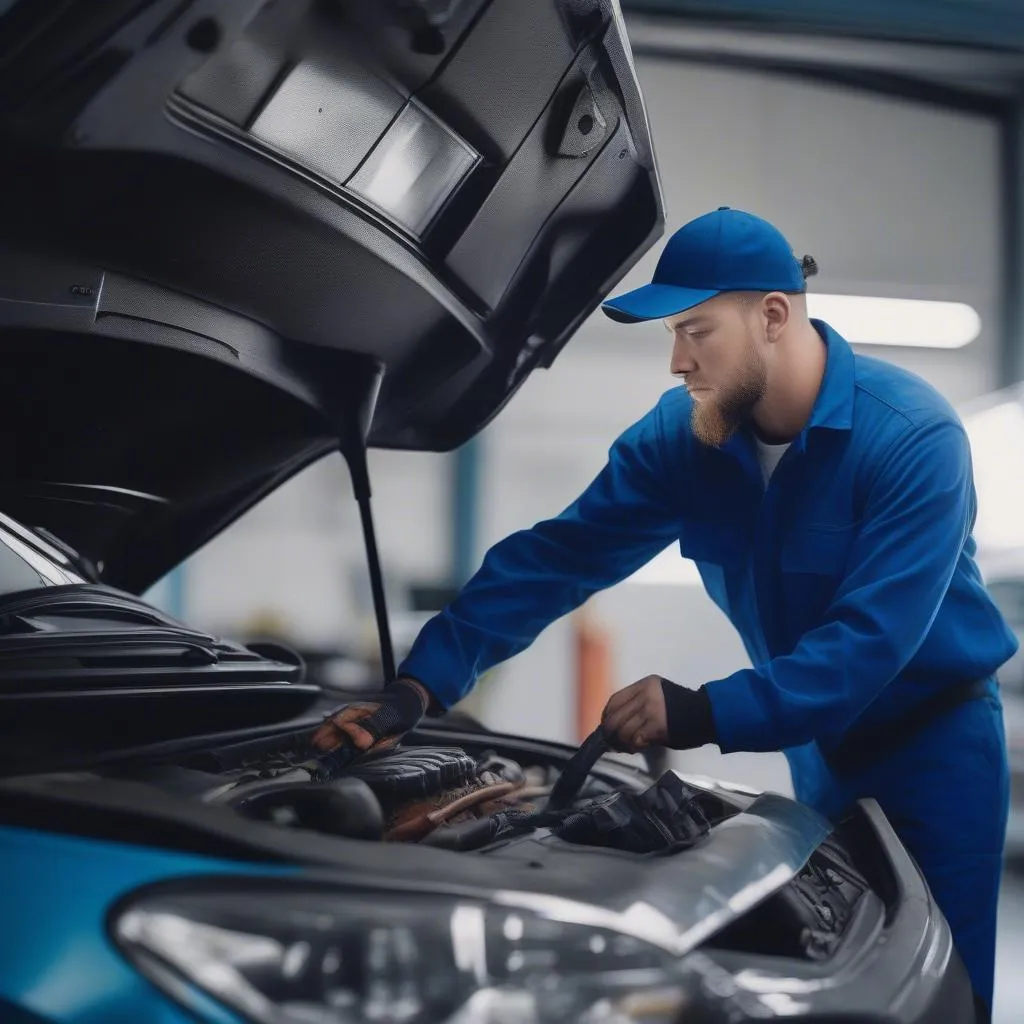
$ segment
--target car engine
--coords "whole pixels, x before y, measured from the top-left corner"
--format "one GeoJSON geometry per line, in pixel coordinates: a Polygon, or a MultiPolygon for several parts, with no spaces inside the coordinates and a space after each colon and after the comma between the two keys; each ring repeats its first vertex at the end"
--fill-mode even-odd
{"type": "MultiPolygon", "coordinates": [[[[614,757],[600,758],[583,778],[564,748],[516,737],[456,728],[414,732],[396,750],[355,761],[334,778],[324,779],[309,758],[308,731],[196,749],[160,760],[125,761],[98,771],[58,772],[25,780],[27,792],[9,802],[34,822],[56,815],[64,826],[147,844],[156,834],[192,849],[251,842],[231,824],[260,823],[294,835],[294,848],[283,835],[284,849],[304,850],[311,833],[377,846],[433,848],[428,869],[447,878],[444,855],[486,858],[466,872],[497,881],[527,870],[540,881],[576,871],[576,855],[587,856],[587,872],[610,883],[624,862],[637,884],[685,851],[692,851],[696,892],[714,903],[723,897],[698,879],[718,872],[724,849],[741,851],[728,837],[750,835],[750,823],[731,830],[731,820],[767,798],[665,770],[658,779],[614,757]],[[130,789],[103,792],[106,782],[129,782],[130,789]],[[184,807],[197,803],[208,809],[193,819],[184,807]]],[[[822,839],[794,878],[708,938],[707,946],[726,954],[786,956],[813,964],[833,957],[872,889],[887,894],[888,874],[874,863],[871,844],[854,824],[822,839]]],[[[673,896],[686,908],[694,894],[673,896]]],[[[383,855],[392,866],[397,849],[383,855]]],[[[366,855],[352,850],[356,863],[366,855]]]]}
{"type": "Polygon", "coordinates": [[[557,765],[524,765],[489,748],[473,756],[461,747],[424,745],[406,747],[355,762],[338,778],[320,782],[296,750],[250,756],[244,751],[212,751],[179,765],[155,765],[133,771],[133,777],[174,793],[229,808],[246,818],[352,838],[386,842],[419,843],[451,850],[484,851],[540,829],[565,842],[643,853],[667,851],[690,846],[706,834],[714,821],[737,811],[710,794],[689,785],[670,771],[652,785],[634,792],[591,775],[568,807],[549,807],[549,798],[561,772],[557,765]]]}
{"type": "MultiPolygon", "coordinates": [[[[459,746],[434,744],[425,736],[390,752],[356,761],[334,780],[318,780],[300,735],[269,750],[265,741],[205,751],[173,764],[138,765],[121,775],[168,793],[220,807],[249,820],[373,843],[408,844],[523,860],[579,846],[646,856],[676,853],[701,843],[718,824],[748,808],[753,798],[694,785],[672,770],[653,781],[641,772],[617,774],[598,764],[571,801],[558,807],[549,799],[566,765],[519,745],[514,759],[494,735],[458,736],[459,746]]],[[[826,839],[796,878],[755,910],[719,932],[712,942],[719,949],[794,956],[810,962],[828,959],[846,931],[868,886],[841,845],[826,839]]]]}

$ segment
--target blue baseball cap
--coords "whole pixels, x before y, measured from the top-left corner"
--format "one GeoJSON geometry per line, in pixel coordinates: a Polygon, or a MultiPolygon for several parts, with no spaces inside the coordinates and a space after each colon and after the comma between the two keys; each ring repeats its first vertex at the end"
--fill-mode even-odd
{"type": "Polygon", "coordinates": [[[626,324],[668,317],[692,308],[724,292],[737,291],[774,292],[801,292],[805,290],[803,265],[779,230],[759,217],[726,206],[687,223],[670,237],[659,260],[651,283],[604,303],[601,309],[612,319],[626,324]]]}

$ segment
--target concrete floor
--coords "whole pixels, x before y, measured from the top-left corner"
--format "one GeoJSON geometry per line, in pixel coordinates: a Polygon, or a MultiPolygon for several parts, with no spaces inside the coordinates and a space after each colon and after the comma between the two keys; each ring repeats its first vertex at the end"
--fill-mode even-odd
{"type": "Polygon", "coordinates": [[[997,951],[996,988],[993,1024],[1020,1024],[1024,1019],[1024,941],[1024,866],[1019,865],[1014,869],[1008,870],[1005,876],[999,912],[999,928],[997,951]]]}

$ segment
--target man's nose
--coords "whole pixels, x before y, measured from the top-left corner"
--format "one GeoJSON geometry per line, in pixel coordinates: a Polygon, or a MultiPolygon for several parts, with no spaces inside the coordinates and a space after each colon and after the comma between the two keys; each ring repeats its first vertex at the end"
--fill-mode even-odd
{"type": "Polygon", "coordinates": [[[676,336],[673,347],[670,367],[671,373],[675,376],[681,376],[691,373],[696,369],[696,365],[689,350],[689,347],[684,340],[676,336]]]}

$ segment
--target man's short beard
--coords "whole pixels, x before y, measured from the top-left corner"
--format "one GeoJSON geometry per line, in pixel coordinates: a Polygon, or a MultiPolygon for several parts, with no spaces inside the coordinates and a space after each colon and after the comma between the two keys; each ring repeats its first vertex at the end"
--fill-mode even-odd
{"type": "Polygon", "coordinates": [[[758,352],[752,332],[747,331],[750,342],[748,358],[742,377],[733,388],[717,399],[693,403],[691,414],[691,427],[696,438],[705,445],[721,448],[750,417],[755,407],[764,395],[767,385],[767,369],[762,355],[758,352]]]}

